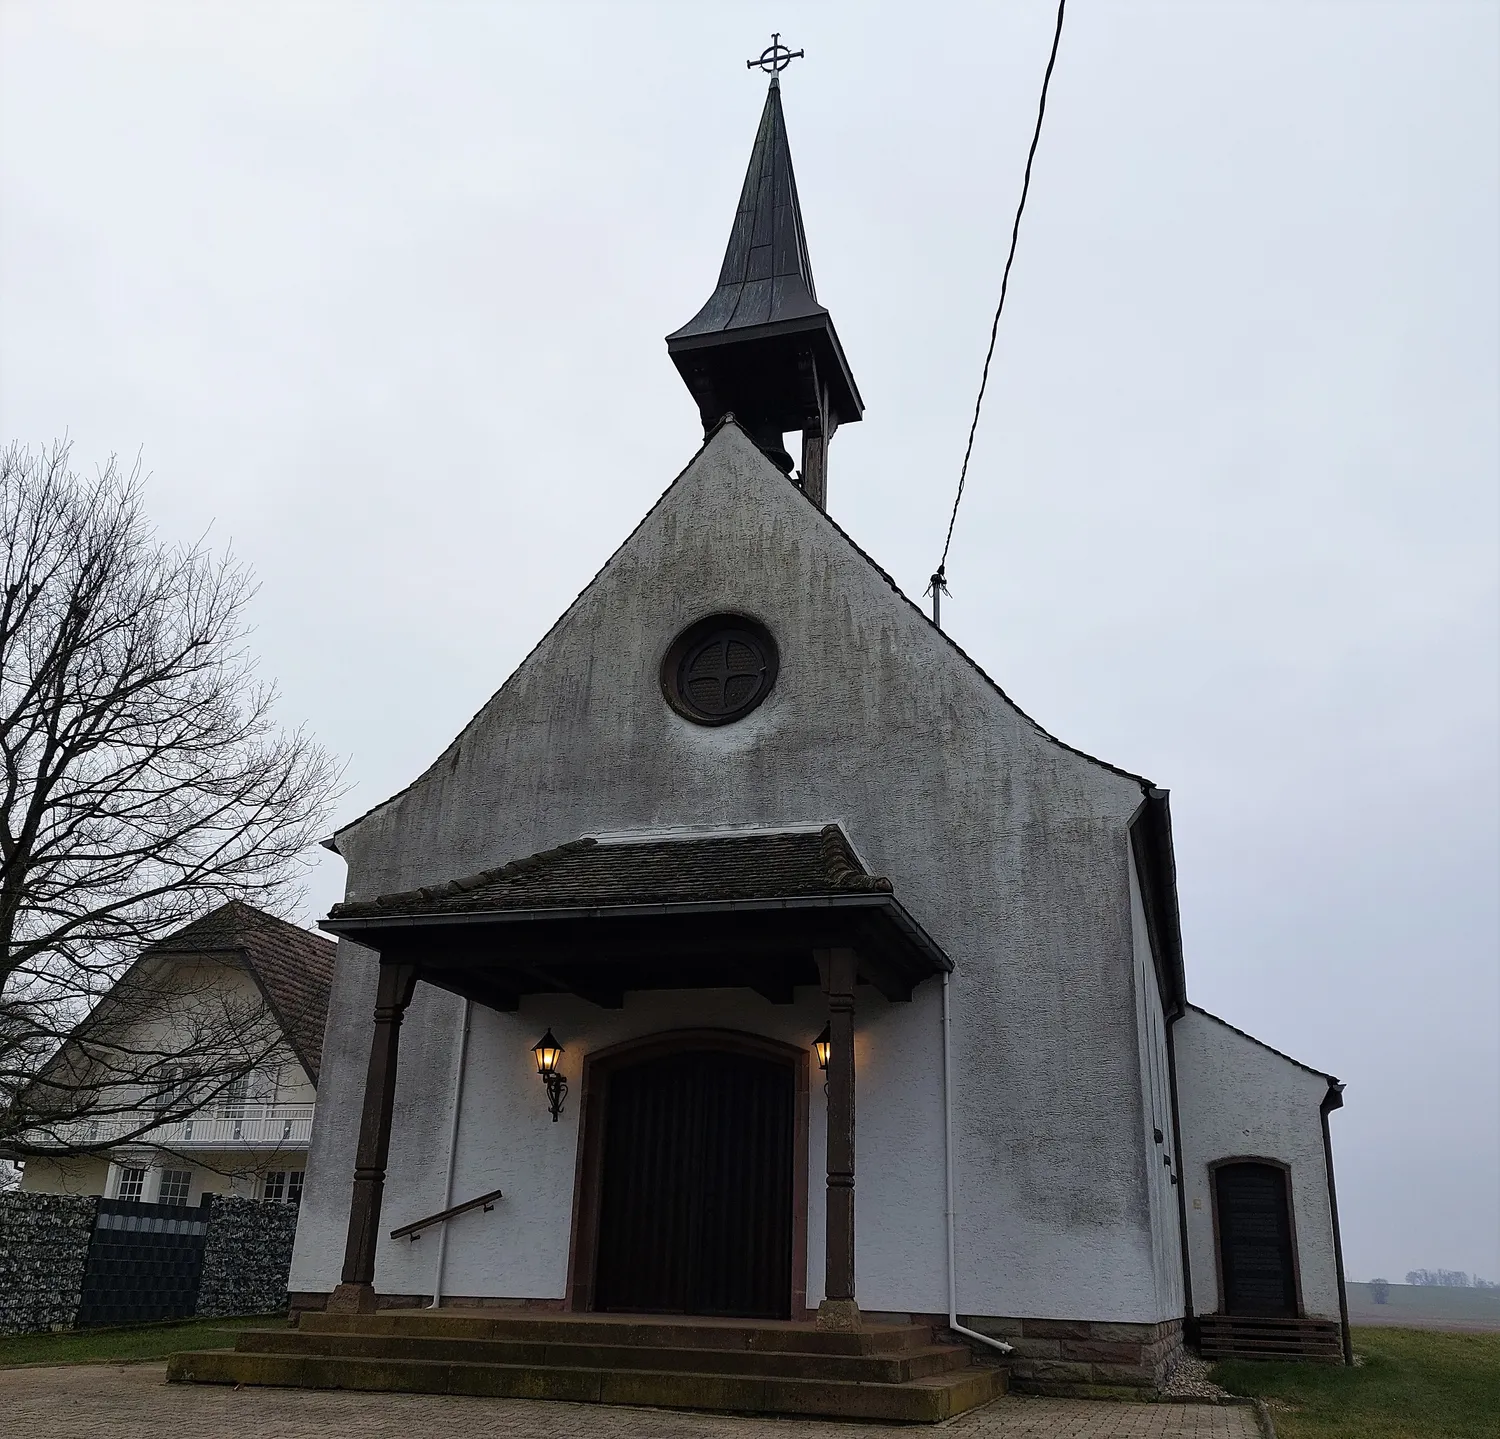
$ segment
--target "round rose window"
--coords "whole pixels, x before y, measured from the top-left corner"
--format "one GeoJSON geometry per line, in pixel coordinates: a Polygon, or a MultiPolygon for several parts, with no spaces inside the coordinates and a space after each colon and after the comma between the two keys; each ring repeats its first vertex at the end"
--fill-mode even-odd
{"type": "Polygon", "coordinates": [[[668,700],[682,716],[704,725],[726,724],[740,718],[761,704],[774,685],[779,666],[775,641],[762,625],[741,615],[716,615],[696,623],[680,635],[669,650],[662,666],[662,686],[668,700]]]}

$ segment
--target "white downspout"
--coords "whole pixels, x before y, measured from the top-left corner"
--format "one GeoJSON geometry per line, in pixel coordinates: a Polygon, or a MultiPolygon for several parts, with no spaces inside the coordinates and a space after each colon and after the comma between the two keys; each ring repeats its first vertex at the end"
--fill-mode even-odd
{"type": "MultiPolygon", "coordinates": [[[[453,1182],[456,1158],[456,1144],[464,1085],[467,1046],[470,1032],[471,1001],[465,998],[463,1008],[463,1022],[458,1054],[457,1072],[449,1133],[443,1209],[451,1208],[453,1201],[453,1182]]],[[[434,1283],[434,1297],[430,1308],[437,1309],[441,1302],[446,1250],[447,1221],[439,1226],[434,1283]]]]}
{"type": "Polygon", "coordinates": [[[948,1327],[963,1337],[988,1345],[1006,1355],[1014,1351],[1012,1346],[959,1324],[957,1317],[957,1291],[955,1249],[956,1210],[953,1147],[953,1089],[951,1047],[951,1019],[948,972],[942,974],[942,1040],[946,1202],[945,1212],[947,1260],[948,1327]]]}

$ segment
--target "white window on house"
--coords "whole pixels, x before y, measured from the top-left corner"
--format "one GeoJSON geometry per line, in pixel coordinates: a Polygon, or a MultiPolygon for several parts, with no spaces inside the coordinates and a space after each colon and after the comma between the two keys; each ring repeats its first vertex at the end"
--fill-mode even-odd
{"type": "Polygon", "coordinates": [[[173,1067],[164,1073],[158,1085],[155,1097],[155,1113],[159,1118],[177,1109],[188,1087],[185,1082],[185,1071],[180,1067],[173,1067]]]}
{"type": "Polygon", "coordinates": [[[221,1091],[218,1108],[219,1117],[230,1117],[243,1113],[243,1107],[248,1101],[249,1076],[241,1075],[234,1079],[221,1091]]]}
{"type": "Polygon", "coordinates": [[[280,1170],[266,1172],[262,1182],[262,1200],[273,1202],[300,1203],[303,1191],[304,1171],[298,1170],[280,1170]]]}
{"type": "Polygon", "coordinates": [[[276,1066],[254,1070],[231,1081],[221,1093],[218,1108],[219,1117],[235,1120],[234,1139],[244,1138],[243,1121],[252,1118],[257,1120],[264,1117],[259,1107],[273,1103],[277,1085],[276,1066]]]}
{"type": "Polygon", "coordinates": [[[163,1170],[161,1177],[158,1202],[171,1205],[187,1205],[191,1180],[191,1170],[163,1170]]]}
{"type": "Polygon", "coordinates": [[[116,1198],[129,1201],[138,1201],[142,1199],[147,1173],[147,1169],[143,1167],[121,1167],[116,1193],[116,1198]]]}

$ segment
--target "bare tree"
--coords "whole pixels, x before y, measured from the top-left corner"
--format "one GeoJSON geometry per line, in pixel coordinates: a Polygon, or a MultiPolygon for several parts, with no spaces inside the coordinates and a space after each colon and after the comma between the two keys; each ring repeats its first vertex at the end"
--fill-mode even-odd
{"type": "Polygon", "coordinates": [[[274,689],[259,680],[244,641],[252,578],[235,560],[160,542],[145,517],[139,470],[124,474],[113,460],[93,479],[73,473],[66,444],[41,454],[15,445],[0,453],[0,1116],[0,1149],[15,1155],[97,1152],[187,1116],[265,1061],[280,1036],[261,1000],[237,1000],[189,969],[141,955],[154,942],[231,898],[283,910],[335,796],[337,768],[304,731],[282,732],[273,720],[274,689]]]}

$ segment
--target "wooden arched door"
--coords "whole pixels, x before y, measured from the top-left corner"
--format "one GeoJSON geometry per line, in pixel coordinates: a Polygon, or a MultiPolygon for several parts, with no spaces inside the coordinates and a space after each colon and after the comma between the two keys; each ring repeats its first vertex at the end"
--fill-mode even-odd
{"type": "Polygon", "coordinates": [[[1248,1160],[1223,1163],[1214,1170],[1216,1219],[1223,1313],[1239,1316],[1296,1317],[1299,1311],[1295,1251],[1289,1200],[1287,1171],[1278,1165],[1248,1160]]]}
{"type": "Polygon", "coordinates": [[[598,1114],[597,1220],[591,1307],[595,1310],[772,1318],[790,1317],[792,1296],[797,1075],[793,1063],[778,1056],[715,1046],[710,1041],[609,1065],[598,1114]]]}

